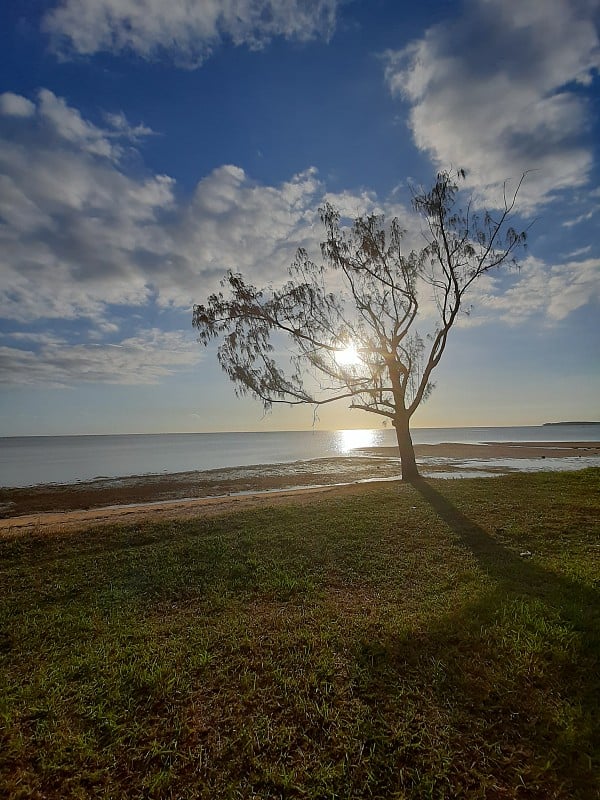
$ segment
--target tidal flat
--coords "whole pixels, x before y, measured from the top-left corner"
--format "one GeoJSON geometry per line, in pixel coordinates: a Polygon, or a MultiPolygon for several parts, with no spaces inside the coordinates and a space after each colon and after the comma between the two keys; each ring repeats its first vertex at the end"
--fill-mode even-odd
{"type": "MultiPolygon", "coordinates": [[[[29,527],[36,515],[123,506],[165,503],[255,493],[285,491],[375,481],[397,480],[402,476],[398,447],[365,447],[356,449],[351,456],[304,459],[281,463],[247,465],[208,470],[198,470],[169,473],[134,475],[123,477],[101,477],[69,483],[53,483],[16,487],[0,487],[0,532],[6,529],[2,519],[30,516],[32,520],[20,519],[19,527],[29,527]]],[[[425,477],[482,477],[517,471],[564,471],[600,465],[600,443],[596,441],[541,442],[448,443],[424,444],[414,447],[421,472],[425,477]]]]}

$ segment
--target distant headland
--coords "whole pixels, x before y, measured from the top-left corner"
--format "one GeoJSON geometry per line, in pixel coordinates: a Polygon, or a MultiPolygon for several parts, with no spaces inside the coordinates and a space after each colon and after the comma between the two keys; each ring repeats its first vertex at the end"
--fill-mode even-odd
{"type": "Polygon", "coordinates": [[[600,425],[600,421],[565,421],[561,422],[551,422],[543,423],[542,427],[553,426],[581,425],[600,425]]]}

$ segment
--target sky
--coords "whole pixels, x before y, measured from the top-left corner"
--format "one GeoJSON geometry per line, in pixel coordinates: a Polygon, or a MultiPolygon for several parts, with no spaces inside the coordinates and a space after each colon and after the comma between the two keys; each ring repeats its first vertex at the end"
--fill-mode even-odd
{"type": "Polygon", "coordinates": [[[327,199],[350,217],[377,211],[411,226],[410,186],[430,185],[439,169],[465,168],[465,189],[478,207],[497,208],[504,182],[510,187],[527,171],[514,224],[529,228],[529,241],[517,269],[488,276],[473,289],[469,311],[451,333],[445,358],[435,373],[436,390],[413,417],[413,427],[540,424],[547,421],[600,419],[599,323],[600,249],[600,0],[191,0],[6,0],[0,7],[0,436],[378,427],[379,418],[339,406],[320,409],[279,407],[266,417],[259,401],[236,397],[212,350],[201,347],[191,326],[191,307],[207,298],[227,270],[240,271],[257,286],[281,283],[299,245],[318,258],[322,233],[317,208],[327,199]]]}

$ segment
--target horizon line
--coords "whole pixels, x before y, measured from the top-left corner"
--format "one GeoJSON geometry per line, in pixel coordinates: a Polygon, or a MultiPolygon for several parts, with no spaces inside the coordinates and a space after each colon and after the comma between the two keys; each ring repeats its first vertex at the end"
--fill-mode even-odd
{"type": "MultiPolygon", "coordinates": [[[[393,430],[392,426],[377,428],[356,428],[312,429],[261,430],[195,431],[173,431],[143,432],[83,433],[20,434],[0,435],[0,439],[23,438],[53,438],[117,436],[172,436],[256,434],[260,435],[269,434],[294,433],[332,433],[342,431],[354,431],[367,430],[382,431],[393,430]]],[[[447,430],[501,428],[517,428],[580,425],[600,425],[600,421],[587,420],[589,421],[567,421],[526,424],[500,425],[481,425],[425,426],[412,426],[411,431],[422,430],[447,430]]]]}

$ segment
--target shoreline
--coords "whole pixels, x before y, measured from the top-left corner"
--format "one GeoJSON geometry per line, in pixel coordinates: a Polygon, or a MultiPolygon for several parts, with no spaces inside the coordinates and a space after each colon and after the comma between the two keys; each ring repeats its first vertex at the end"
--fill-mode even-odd
{"type": "MultiPolygon", "coordinates": [[[[431,457],[455,459],[483,459],[488,460],[509,458],[513,459],[556,458],[587,456],[600,456],[600,442],[591,441],[561,442],[549,442],[521,441],[511,442],[454,443],[450,442],[434,444],[420,444],[414,446],[416,458],[426,458],[431,457]]],[[[388,446],[361,448],[358,452],[389,457],[400,455],[397,446],[387,447],[388,446]]]]}
{"type": "MultiPolygon", "coordinates": [[[[119,522],[137,521],[142,517],[162,518],[199,513],[225,513],[228,509],[255,506],[257,502],[270,504],[327,491],[346,491],[381,481],[396,480],[400,477],[399,453],[396,447],[376,447],[357,450],[354,456],[318,459],[282,464],[259,465],[198,472],[130,476],[126,478],[104,478],[67,485],[55,484],[0,489],[0,536],[19,531],[69,529],[119,522]]],[[[576,442],[509,442],[474,444],[446,443],[416,446],[415,450],[422,474],[431,477],[489,476],[519,470],[519,463],[540,472],[558,460],[581,459],[581,467],[592,465],[600,455],[600,441],[576,442]]]]}
{"type": "Polygon", "coordinates": [[[69,534],[109,525],[129,525],[150,522],[156,524],[173,520],[184,520],[200,516],[204,518],[223,515],[266,506],[270,507],[284,504],[309,505],[317,494],[330,493],[336,497],[358,494],[369,490],[375,483],[353,483],[314,487],[299,487],[294,489],[274,491],[260,491],[234,495],[166,500],[127,505],[121,505],[56,512],[58,511],[28,514],[0,519],[0,539],[9,539],[30,534],[43,535],[69,534]]]}

